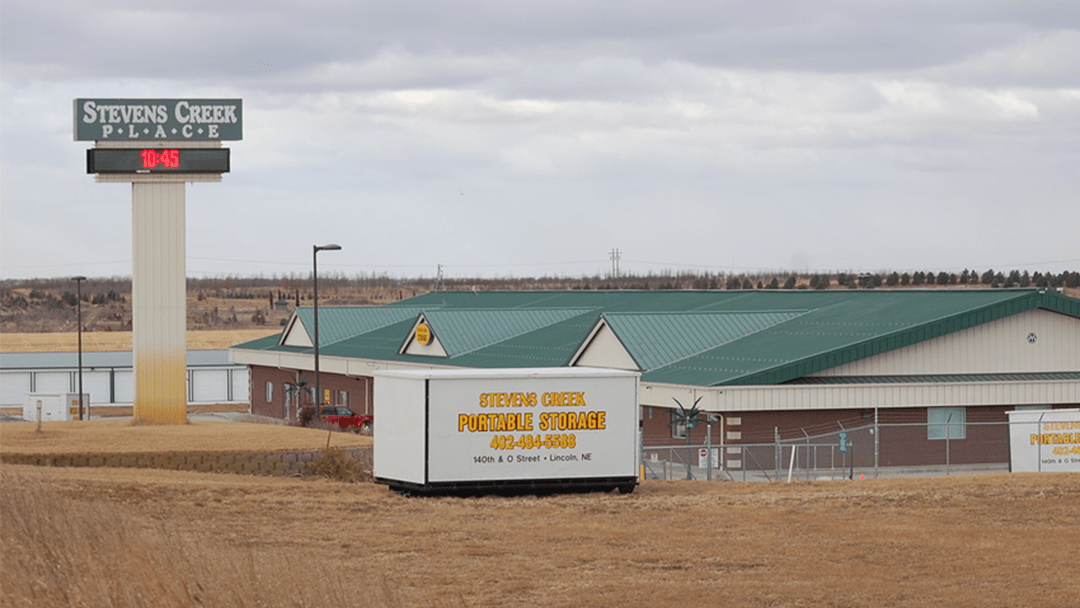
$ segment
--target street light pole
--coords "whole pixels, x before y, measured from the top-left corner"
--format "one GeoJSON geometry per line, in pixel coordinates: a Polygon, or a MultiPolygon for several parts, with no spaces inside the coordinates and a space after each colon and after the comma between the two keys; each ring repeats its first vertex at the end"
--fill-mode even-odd
{"type": "Polygon", "coordinates": [[[315,417],[319,415],[322,399],[320,379],[319,354],[320,345],[319,334],[318,303],[318,285],[317,258],[319,251],[330,250],[340,250],[341,246],[337,244],[329,244],[320,246],[317,245],[313,246],[313,300],[314,322],[314,363],[315,385],[315,417]]]}
{"type": "MultiPolygon", "coordinates": [[[[82,275],[71,278],[77,283],[77,324],[78,346],[78,381],[79,403],[79,419],[84,420],[83,381],[82,350],[82,339],[81,292],[81,282],[87,279],[82,275]]],[[[88,406],[87,409],[87,419],[88,417],[88,406]]]]}

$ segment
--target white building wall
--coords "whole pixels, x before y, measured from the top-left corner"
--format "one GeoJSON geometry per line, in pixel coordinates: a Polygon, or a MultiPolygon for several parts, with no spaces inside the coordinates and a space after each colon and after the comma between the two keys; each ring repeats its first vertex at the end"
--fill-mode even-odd
{"type": "Polygon", "coordinates": [[[589,343],[587,347],[576,360],[574,365],[584,367],[610,368],[634,371],[639,371],[639,368],[613,331],[605,323],[589,343]]]}
{"type": "Polygon", "coordinates": [[[640,392],[642,405],[673,408],[675,398],[687,408],[700,396],[699,407],[705,411],[725,412],[748,411],[779,411],[927,407],[946,407],[1080,404],[1080,380],[1064,380],[1044,382],[971,382],[949,383],[909,383],[862,385],[789,385],[694,388],[684,386],[644,383],[640,392]]]}
{"type": "Polygon", "coordinates": [[[33,392],[40,393],[64,393],[73,392],[71,384],[72,373],[65,371],[61,372],[39,372],[35,374],[33,392]]]}
{"type": "Polygon", "coordinates": [[[1021,373],[1080,371],[1080,319],[1044,310],[1036,309],[886,353],[819,372],[811,376],[913,375],[932,374],[1021,373]]]}
{"type": "MultiPolygon", "coordinates": [[[[249,369],[245,367],[224,367],[220,368],[188,368],[189,374],[188,389],[189,403],[249,403],[249,369]]],[[[25,393],[78,393],[78,370],[51,371],[34,370],[6,371],[0,372],[0,408],[22,407],[25,393]]],[[[110,369],[83,369],[83,392],[89,396],[89,403],[96,406],[119,405],[131,406],[134,402],[134,375],[131,368],[114,368],[110,369]]]]}
{"type": "Polygon", "coordinates": [[[14,407],[15,405],[23,403],[23,394],[33,392],[31,388],[31,372],[18,372],[6,372],[0,373],[0,405],[7,407],[14,407]]]}

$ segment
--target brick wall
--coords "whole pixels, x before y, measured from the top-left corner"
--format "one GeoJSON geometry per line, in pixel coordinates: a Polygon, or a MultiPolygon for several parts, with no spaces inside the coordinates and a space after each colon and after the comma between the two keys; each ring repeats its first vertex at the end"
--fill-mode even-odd
{"type": "MultiPolygon", "coordinates": [[[[295,384],[299,378],[294,370],[251,366],[251,413],[281,419],[285,417],[285,388],[287,384],[295,384]],[[267,384],[271,384],[271,389],[267,392],[267,384]]],[[[320,387],[324,392],[329,391],[329,398],[323,402],[327,405],[340,405],[348,407],[358,414],[373,414],[372,402],[373,382],[372,377],[360,376],[345,376],[320,372],[320,387]]],[[[314,386],[314,376],[312,372],[306,371],[298,376],[309,386],[314,386]]],[[[296,401],[291,404],[289,416],[296,418],[296,401]]],[[[309,403],[308,398],[304,396],[304,404],[309,403]]]]}

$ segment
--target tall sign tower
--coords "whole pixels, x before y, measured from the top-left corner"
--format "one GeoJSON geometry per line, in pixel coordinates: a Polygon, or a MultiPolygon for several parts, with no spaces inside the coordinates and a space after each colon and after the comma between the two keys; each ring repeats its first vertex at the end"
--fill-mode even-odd
{"type": "Polygon", "coordinates": [[[132,186],[132,231],[133,253],[132,277],[133,347],[135,382],[134,417],[158,423],[184,423],[187,419],[186,328],[186,236],[185,185],[189,182],[220,182],[222,173],[230,171],[230,150],[221,146],[221,141],[242,139],[242,99],[75,99],[74,104],[74,133],[76,141],[94,141],[96,146],[87,150],[87,173],[95,175],[98,182],[130,182],[132,186]]]}

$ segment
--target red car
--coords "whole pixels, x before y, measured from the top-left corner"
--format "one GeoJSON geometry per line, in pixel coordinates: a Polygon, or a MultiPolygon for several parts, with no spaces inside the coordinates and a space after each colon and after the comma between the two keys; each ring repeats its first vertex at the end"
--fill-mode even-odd
{"type": "Polygon", "coordinates": [[[344,430],[351,430],[358,433],[370,434],[373,427],[373,415],[360,415],[345,407],[323,407],[320,411],[320,416],[322,420],[328,423],[335,424],[344,430]]]}

